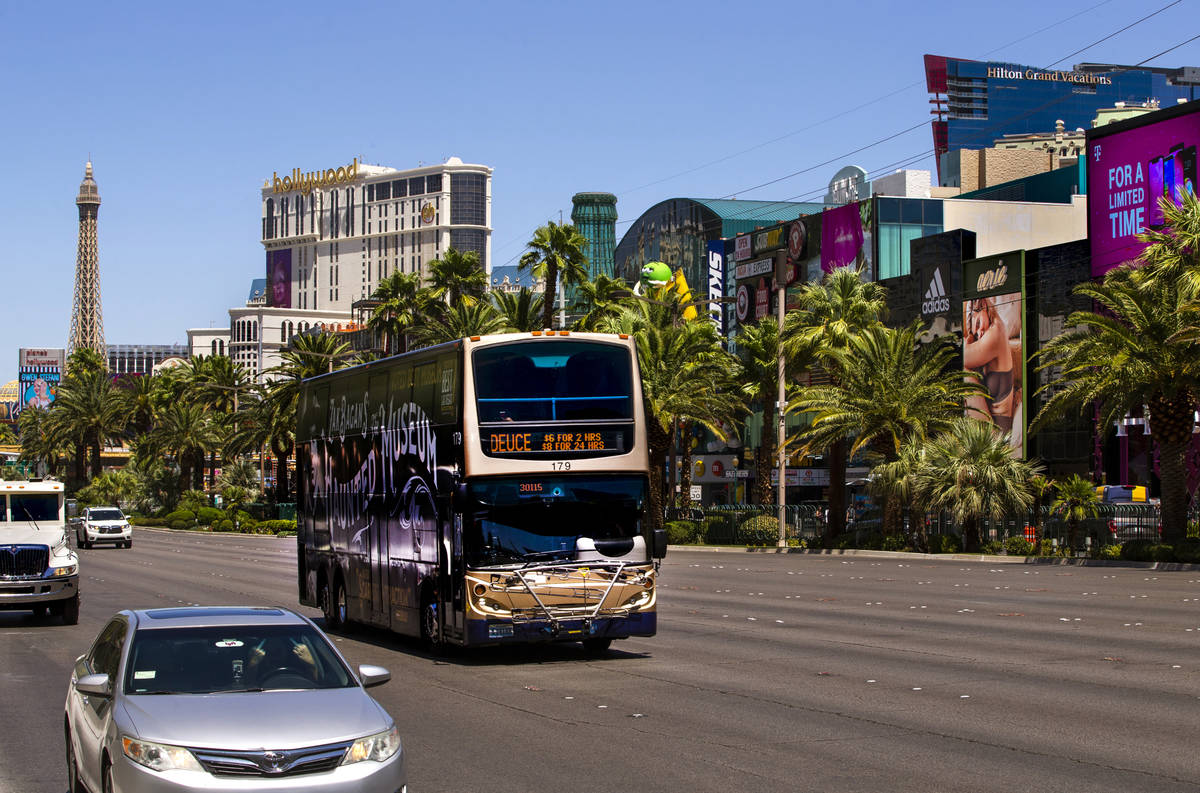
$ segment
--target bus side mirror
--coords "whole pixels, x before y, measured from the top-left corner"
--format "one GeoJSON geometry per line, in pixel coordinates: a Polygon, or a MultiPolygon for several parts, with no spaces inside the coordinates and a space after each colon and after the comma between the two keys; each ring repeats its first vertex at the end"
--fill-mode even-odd
{"type": "Polygon", "coordinates": [[[667,550],[668,542],[667,537],[667,533],[665,529],[655,529],[653,533],[653,543],[652,556],[656,559],[661,559],[665,557],[667,550]]]}

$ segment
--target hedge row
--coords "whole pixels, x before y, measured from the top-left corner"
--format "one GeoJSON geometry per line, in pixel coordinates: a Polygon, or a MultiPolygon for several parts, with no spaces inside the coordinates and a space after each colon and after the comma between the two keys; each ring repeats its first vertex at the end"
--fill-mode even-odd
{"type": "Polygon", "coordinates": [[[296,533],[296,520],[270,520],[256,521],[247,512],[239,510],[233,518],[225,512],[214,508],[202,508],[196,511],[181,508],[162,517],[139,517],[134,519],[136,525],[147,527],[164,527],[179,530],[194,530],[220,532],[234,532],[260,534],[296,533]]]}

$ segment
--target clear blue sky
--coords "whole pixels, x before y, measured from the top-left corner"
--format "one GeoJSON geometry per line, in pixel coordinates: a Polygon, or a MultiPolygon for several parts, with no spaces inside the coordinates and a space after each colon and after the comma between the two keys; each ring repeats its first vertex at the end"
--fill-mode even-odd
{"type": "MultiPolygon", "coordinates": [[[[493,263],[514,262],[536,226],[569,213],[573,193],[594,189],[618,194],[619,233],[648,206],[673,196],[784,199],[818,194],[839,166],[854,163],[879,174],[932,148],[928,125],[857,154],[843,155],[929,118],[922,57],[925,52],[961,57],[1065,68],[1082,61],[1135,64],[1196,34],[1197,0],[1186,0],[1104,42],[1088,47],[1171,0],[1032,2],[843,2],[367,3],[0,3],[0,70],[6,119],[0,132],[0,225],[6,300],[0,339],[0,382],[15,377],[18,347],[67,346],[77,237],[76,192],[90,153],[103,202],[98,223],[104,323],[108,343],[183,343],[187,327],[223,326],[265,268],[259,233],[259,187],[273,172],[336,166],[353,158],[406,169],[452,156],[493,166],[493,263]],[[753,192],[746,188],[828,161],[833,163],[753,192]]],[[[1151,62],[1160,66],[1200,65],[1199,40],[1151,62]]],[[[928,156],[911,167],[933,167],[928,156]]]]}

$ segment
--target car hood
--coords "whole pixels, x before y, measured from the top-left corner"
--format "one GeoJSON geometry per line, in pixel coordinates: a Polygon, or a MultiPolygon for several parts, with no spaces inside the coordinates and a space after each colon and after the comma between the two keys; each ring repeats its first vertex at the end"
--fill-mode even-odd
{"type": "Polygon", "coordinates": [[[196,748],[240,750],[299,748],[355,739],[387,729],[392,721],[383,709],[359,687],[335,689],[255,692],[209,695],[134,695],[123,698],[124,710],[136,735],[147,740],[196,748]]]}
{"type": "Polygon", "coordinates": [[[87,520],[86,522],[89,527],[99,527],[122,526],[126,525],[127,520],[123,519],[114,519],[110,520],[87,520]]]}
{"type": "Polygon", "coordinates": [[[65,541],[65,533],[61,526],[36,525],[30,522],[13,522],[0,524],[0,545],[22,544],[46,545],[52,548],[65,541]]]}

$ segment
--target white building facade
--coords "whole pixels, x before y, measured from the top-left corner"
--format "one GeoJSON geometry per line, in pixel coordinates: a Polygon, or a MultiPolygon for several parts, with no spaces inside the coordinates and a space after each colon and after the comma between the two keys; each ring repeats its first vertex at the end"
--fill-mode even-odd
{"type": "Polygon", "coordinates": [[[370,296],[382,279],[396,272],[428,274],[429,265],[449,248],[476,252],[486,273],[491,271],[491,167],[464,163],[453,156],[444,163],[404,170],[352,161],[346,165],[321,171],[276,173],[262,187],[262,244],[266,250],[267,284],[266,300],[268,307],[314,311],[342,311],[348,316],[354,302],[370,296]]]}

